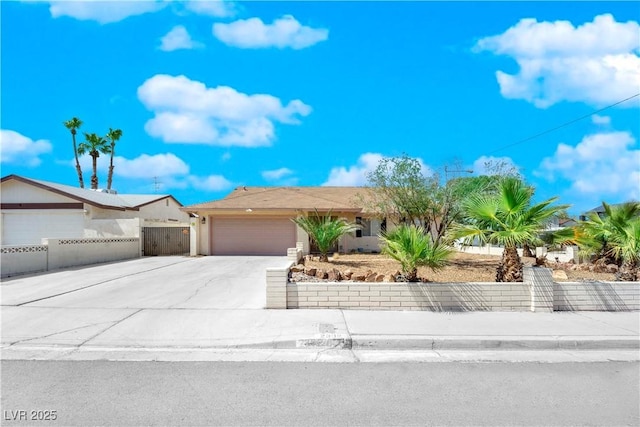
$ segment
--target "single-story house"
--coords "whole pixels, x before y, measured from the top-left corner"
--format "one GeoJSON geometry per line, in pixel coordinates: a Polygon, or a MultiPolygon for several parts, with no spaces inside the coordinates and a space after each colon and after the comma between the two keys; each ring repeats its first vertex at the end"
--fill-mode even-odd
{"type": "MultiPolygon", "coordinates": [[[[600,204],[600,205],[581,214],[580,213],[579,219],[582,221],[586,221],[591,213],[595,213],[601,218],[603,218],[605,214],[605,210],[602,204],[600,204]]],[[[623,203],[618,203],[620,204],[608,204],[612,207],[619,207],[623,205],[623,203]]],[[[629,201],[626,203],[638,203],[638,201],[629,201]]]]}
{"type": "MultiPolygon", "coordinates": [[[[134,237],[141,238],[145,229],[154,228],[184,228],[177,233],[189,235],[190,218],[188,213],[181,210],[182,204],[171,195],[148,194],[120,194],[76,187],[9,174],[1,179],[0,187],[2,245],[23,245],[40,244],[43,238],[55,239],[82,238],[115,238],[134,237]]],[[[188,242],[183,253],[188,252],[188,242]]]]}
{"type": "Polygon", "coordinates": [[[367,195],[367,188],[357,187],[238,187],[223,199],[184,207],[182,210],[197,217],[194,233],[196,241],[193,255],[286,255],[287,249],[301,246],[304,254],[314,250],[307,234],[291,220],[300,215],[314,214],[316,209],[321,215],[331,211],[332,216],[343,217],[350,221],[360,223],[363,228],[352,235],[342,237],[335,249],[340,252],[374,252],[379,250],[379,233],[386,228],[386,221],[377,217],[366,210],[362,201],[367,195]]]}

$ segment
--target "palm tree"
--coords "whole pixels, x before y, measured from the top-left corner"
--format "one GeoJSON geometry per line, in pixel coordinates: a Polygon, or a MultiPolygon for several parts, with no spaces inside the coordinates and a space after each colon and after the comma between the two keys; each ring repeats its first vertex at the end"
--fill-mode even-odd
{"type": "Polygon", "coordinates": [[[588,254],[595,254],[598,259],[612,260],[620,266],[617,276],[618,280],[633,281],[638,280],[638,265],[640,261],[640,202],[631,202],[616,206],[612,206],[603,202],[603,217],[594,212],[589,213],[588,217],[576,227],[577,243],[582,251],[588,254]]]}
{"type": "Polygon", "coordinates": [[[353,232],[360,228],[359,224],[352,223],[343,218],[336,218],[331,216],[331,210],[325,215],[321,217],[316,208],[314,216],[299,216],[291,220],[303,229],[317,245],[321,253],[320,261],[328,262],[328,250],[344,235],[353,232]]]}
{"type": "Polygon", "coordinates": [[[77,129],[79,129],[83,123],[81,120],[76,117],[71,118],[73,119],[63,122],[64,126],[69,130],[72,136],[74,154],[75,158],[76,166],[76,170],[78,175],[79,183],[80,188],[84,188],[83,174],[81,168],[78,157],[78,149],[76,143],[76,137],[77,129]]]}
{"type": "Polygon", "coordinates": [[[108,172],[107,189],[111,189],[112,183],[114,165],[113,164],[113,159],[115,152],[115,145],[118,140],[122,137],[122,130],[109,128],[109,132],[106,134],[106,138],[110,141],[110,164],[108,172]]]}
{"type": "Polygon", "coordinates": [[[417,226],[413,224],[409,225],[404,224],[380,236],[383,243],[382,249],[382,253],[387,255],[401,263],[403,273],[407,281],[414,282],[418,280],[417,273],[418,266],[426,266],[430,268],[434,271],[444,267],[452,253],[451,249],[443,244],[433,242],[430,234],[422,227],[417,226]]]}
{"type": "Polygon", "coordinates": [[[91,177],[91,189],[98,190],[97,164],[97,160],[100,154],[100,153],[107,154],[110,152],[110,147],[105,138],[94,133],[85,133],[85,142],[82,142],[78,147],[78,154],[83,155],[87,152],[92,158],[92,167],[93,173],[91,177]]]}
{"type": "Polygon", "coordinates": [[[500,182],[498,194],[492,195],[472,195],[463,204],[463,214],[467,220],[467,224],[461,224],[454,228],[452,238],[463,238],[465,244],[470,244],[475,239],[504,246],[504,252],[496,273],[496,282],[509,282],[522,281],[522,264],[516,246],[536,240],[539,235],[553,216],[568,207],[563,205],[551,206],[556,201],[556,197],[537,204],[532,204],[533,189],[517,178],[506,178],[500,182]]]}

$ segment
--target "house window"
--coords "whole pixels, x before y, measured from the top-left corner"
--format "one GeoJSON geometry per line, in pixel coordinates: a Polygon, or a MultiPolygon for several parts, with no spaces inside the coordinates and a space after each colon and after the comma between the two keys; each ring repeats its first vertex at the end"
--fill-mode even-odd
{"type": "Polygon", "coordinates": [[[375,227],[375,224],[371,224],[376,220],[367,219],[369,218],[356,217],[356,223],[362,226],[356,232],[356,237],[368,237],[377,235],[377,233],[372,233],[372,231],[375,227]],[[374,225],[374,227],[371,226],[374,225]]]}

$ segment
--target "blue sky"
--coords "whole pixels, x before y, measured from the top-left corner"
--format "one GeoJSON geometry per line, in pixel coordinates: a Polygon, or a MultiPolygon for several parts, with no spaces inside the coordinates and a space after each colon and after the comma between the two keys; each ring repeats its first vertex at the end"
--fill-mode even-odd
{"type": "MultiPolygon", "coordinates": [[[[556,195],[576,213],[598,205],[603,200],[611,203],[640,198],[640,97],[521,144],[512,144],[640,93],[640,10],[634,2],[278,2],[144,1],[133,2],[1,1],[2,26],[1,109],[2,175],[15,174],[77,186],[70,132],[61,124],[75,115],[85,122],[80,131],[105,134],[110,126],[124,133],[116,148],[114,187],[122,193],[171,193],[185,205],[218,199],[238,185],[365,185],[366,175],[382,157],[406,154],[420,159],[429,171],[457,161],[481,174],[485,160],[495,158],[515,165],[537,189],[538,200],[556,195]]],[[[99,163],[100,185],[106,186],[107,155],[99,163]]],[[[87,184],[91,174],[90,157],[81,159],[87,184]]]]}

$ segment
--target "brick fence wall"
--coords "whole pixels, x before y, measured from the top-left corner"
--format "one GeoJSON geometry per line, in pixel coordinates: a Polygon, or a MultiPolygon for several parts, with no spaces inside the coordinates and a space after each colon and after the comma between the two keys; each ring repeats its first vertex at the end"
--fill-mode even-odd
{"type": "Polygon", "coordinates": [[[313,283],[299,284],[289,283],[287,287],[287,308],[338,308],[392,310],[472,311],[479,310],[506,311],[517,311],[528,310],[530,306],[530,290],[528,285],[523,283],[509,284],[486,283],[430,284],[417,283],[413,284],[403,283],[313,283]]]}
{"type": "Polygon", "coordinates": [[[523,283],[392,283],[314,282],[288,283],[288,267],[283,269],[267,269],[267,308],[336,309],[458,311],[529,311],[548,312],[556,310],[595,310],[618,311],[640,310],[640,282],[554,283],[550,269],[525,267],[523,283]]]}

